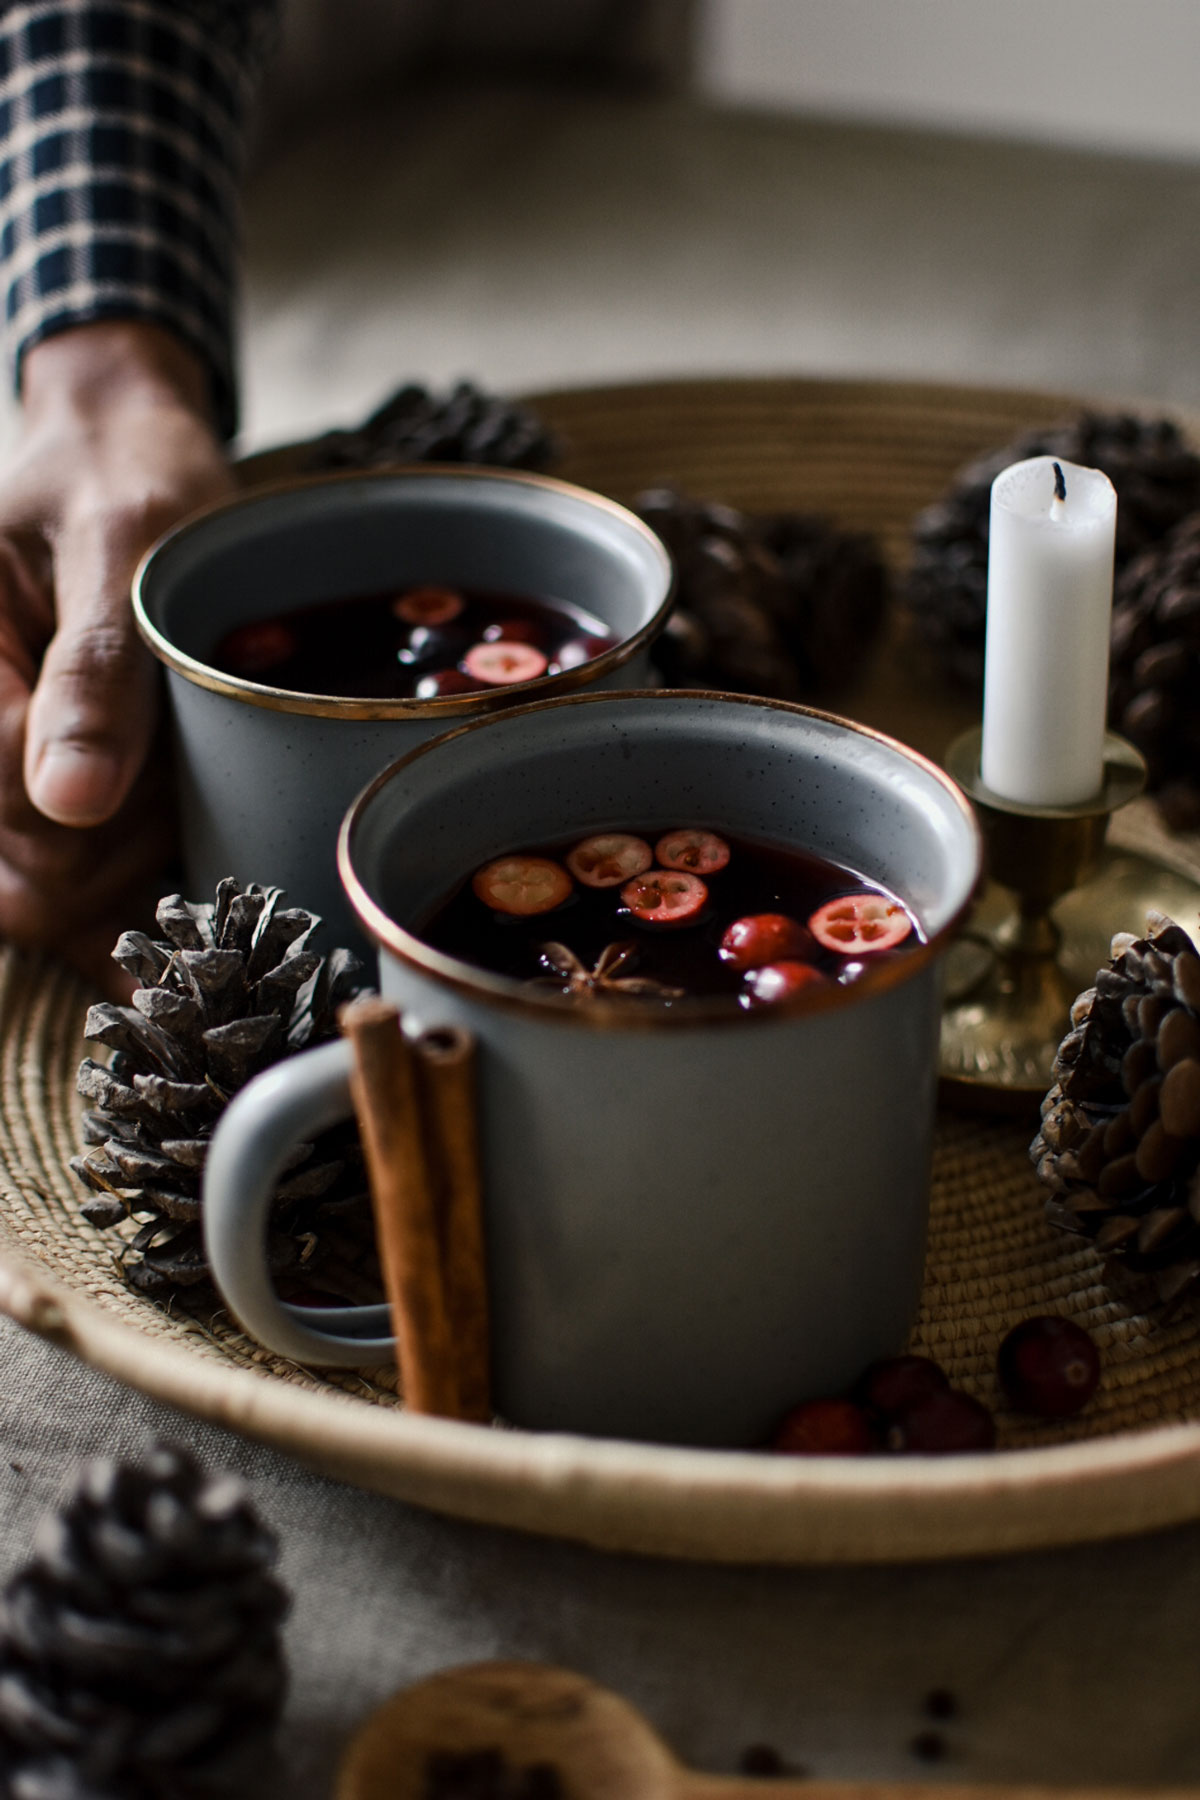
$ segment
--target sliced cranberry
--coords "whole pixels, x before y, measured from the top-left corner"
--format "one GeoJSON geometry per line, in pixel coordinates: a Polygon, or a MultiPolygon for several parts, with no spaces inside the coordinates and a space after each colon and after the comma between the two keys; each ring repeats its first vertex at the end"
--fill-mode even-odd
{"type": "Polygon", "coordinates": [[[655,855],[660,865],[670,869],[682,869],[702,875],[714,873],[725,867],[730,859],[730,846],[714,832],[684,829],[671,832],[660,838],[655,847],[655,855]]]}
{"type": "Polygon", "coordinates": [[[653,862],[653,854],[648,843],[637,836],[621,833],[607,833],[589,837],[574,847],[566,857],[567,868],[583,885],[594,888],[615,887],[648,870],[653,862]]]}
{"type": "Polygon", "coordinates": [[[769,1005],[785,1000],[814,985],[825,985],[827,978],[811,964],[793,960],[785,960],[748,971],[745,977],[745,1003],[751,1005],[769,1005]]]}
{"type": "Polygon", "coordinates": [[[843,896],[828,902],[810,916],[807,927],[822,946],[843,955],[853,956],[890,949],[908,936],[912,929],[911,919],[903,906],[881,894],[861,892],[843,896]]]}
{"type": "Polygon", "coordinates": [[[948,1390],[950,1383],[944,1371],[932,1358],[916,1355],[902,1355],[878,1361],[869,1366],[855,1386],[855,1396],[864,1405],[886,1416],[901,1414],[935,1394],[948,1390]]]}
{"type": "Polygon", "coordinates": [[[742,972],[784,960],[802,959],[814,952],[814,942],[810,933],[797,921],[782,914],[760,914],[746,916],[733,922],[724,933],[719,949],[720,958],[734,971],[742,972]]]}
{"type": "Polygon", "coordinates": [[[510,915],[525,917],[548,912],[560,906],[572,892],[571,878],[563,867],[549,858],[517,854],[494,860],[477,871],[471,884],[478,898],[495,911],[510,915]]]}
{"type": "Polygon", "coordinates": [[[707,885],[696,876],[680,871],[650,871],[629,881],[621,890],[621,901],[633,918],[644,923],[661,926],[676,926],[695,922],[704,913],[708,900],[707,885]]]}
{"type": "Polygon", "coordinates": [[[1096,1390],[1101,1376],[1099,1351],[1087,1331],[1070,1319],[1052,1315],[1031,1316],[1010,1330],[1000,1345],[996,1368],[1003,1389],[1014,1406],[1023,1411],[1049,1418],[1067,1417],[1083,1409],[1096,1390]]]}
{"type": "Polygon", "coordinates": [[[412,625],[434,626],[444,624],[459,616],[465,605],[462,595],[454,590],[430,585],[417,587],[405,591],[393,600],[391,610],[395,616],[412,625]]]}
{"type": "Polygon", "coordinates": [[[478,691],[478,683],[457,669],[451,668],[423,675],[416,684],[415,697],[420,700],[431,700],[445,696],[478,691]]]}
{"type": "Polygon", "coordinates": [[[988,1408],[960,1389],[947,1388],[933,1392],[894,1418],[886,1433],[886,1444],[891,1450],[931,1454],[946,1454],[991,1448],[995,1442],[995,1422],[988,1408]]]}
{"type": "Polygon", "coordinates": [[[504,640],[473,645],[465,654],[461,666],[465,673],[488,685],[505,685],[530,681],[544,674],[548,665],[548,658],[535,646],[504,640]]]}
{"type": "Polygon", "coordinates": [[[853,1455],[867,1453],[877,1447],[870,1419],[863,1409],[852,1401],[836,1398],[824,1398],[801,1403],[785,1416],[772,1438],[770,1448],[781,1453],[799,1455],[853,1455]]]}
{"type": "Polygon", "coordinates": [[[233,673],[248,676],[263,672],[288,660],[297,651],[297,640],[293,631],[282,622],[268,619],[249,624],[228,633],[217,648],[223,664],[233,673]]]}

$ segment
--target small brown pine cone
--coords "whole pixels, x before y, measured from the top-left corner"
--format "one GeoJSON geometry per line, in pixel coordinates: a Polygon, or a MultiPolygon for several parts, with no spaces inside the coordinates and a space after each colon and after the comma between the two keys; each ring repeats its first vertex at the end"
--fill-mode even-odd
{"type": "Polygon", "coordinates": [[[1200,1286],[1200,955],[1187,932],[1160,914],[1150,914],[1145,938],[1114,938],[1112,959],[1072,1008],[1072,1028],[1060,1046],[1054,1067],[1055,1083],[1043,1101],[1041,1126],[1029,1152],[1048,1190],[1047,1214],[1053,1224],[1093,1239],[1115,1273],[1121,1270],[1150,1278],[1161,1299],[1173,1305],[1200,1286]]]}
{"type": "MultiPolygon", "coordinates": [[[[129,1007],[102,1003],[89,1009],[84,1035],[114,1052],[107,1064],[88,1058],[80,1064],[76,1087],[87,1103],[83,1133],[89,1148],[70,1165],[92,1194],[81,1207],[87,1222],[102,1230],[133,1218],[140,1228],[121,1248],[118,1260],[125,1279],[140,1292],[163,1298],[188,1290],[209,1291],[200,1220],[202,1181],[209,1140],[229,1097],[270,1064],[337,1035],[336,1010],[361,987],[359,962],[344,948],[321,956],[309,944],[321,921],[307,910],[284,908],[282,890],[225,879],[212,903],[191,904],[172,894],[156,910],[161,941],[136,931],[121,935],[113,959],[140,983],[129,1007]]],[[[277,1189],[267,1242],[273,1270],[317,1272],[323,1248],[340,1217],[370,1210],[356,1129],[349,1123],[296,1148],[277,1189]]]]}
{"type": "Polygon", "coordinates": [[[639,513],[663,538],[676,566],[676,605],[654,655],[670,685],[708,686],[784,699],[819,698],[850,686],[878,639],[888,602],[887,573],[876,546],[865,536],[842,532],[827,521],[800,514],[749,515],[718,502],[693,499],[668,489],[646,491],[634,501],[639,513]]]}
{"type": "Polygon", "coordinates": [[[1109,718],[1114,728],[1129,737],[1148,759],[1148,785],[1169,827],[1182,830],[1200,827],[1200,581],[1200,513],[1184,521],[1159,547],[1145,551],[1127,567],[1117,583],[1112,630],[1109,718]]]}
{"type": "Polygon", "coordinates": [[[468,464],[530,470],[545,470],[561,458],[560,443],[531,408],[488,393],[469,382],[460,382],[443,396],[415,383],[397,390],[358,427],[326,433],[311,447],[304,466],[312,470],[377,467],[416,462],[468,464]]]}
{"type": "Polygon", "coordinates": [[[1200,461],[1171,419],[1086,412],[1074,420],[1023,435],[1001,449],[987,453],[962,469],[945,495],[913,520],[911,565],[899,594],[917,639],[947,673],[964,686],[979,686],[983,674],[990,491],[995,476],[1012,463],[1045,453],[1105,472],[1118,496],[1116,552],[1117,573],[1146,548],[1159,544],[1183,518],[1200,508],[1200,461]]]}

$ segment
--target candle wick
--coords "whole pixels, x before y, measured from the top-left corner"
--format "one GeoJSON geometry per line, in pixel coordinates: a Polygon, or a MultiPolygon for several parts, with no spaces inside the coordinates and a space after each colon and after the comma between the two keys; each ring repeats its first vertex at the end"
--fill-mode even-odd
{"type": "Polygon", "coordinates": [[[1059,462],[1055,461],[1053,465],[1055,481],[1054,488],[1054,496],[1057,501],[1062,502],[1066,500],[1066,488],[1065,479],[1062,468],[1059,462]]]}

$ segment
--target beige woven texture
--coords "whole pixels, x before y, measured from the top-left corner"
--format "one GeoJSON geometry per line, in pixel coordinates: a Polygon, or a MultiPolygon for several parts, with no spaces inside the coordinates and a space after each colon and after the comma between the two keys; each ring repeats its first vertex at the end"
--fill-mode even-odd
{"type": "MultiPolygon", "coordinates": [[[[455,1512],[626,1548],[736,1560],[835,1560],[953,1554],[1129,1531],[1200,1513],[1200,1433],[1151,1430],[1200,1419],[1200,1308],[1165,1321],[1109,1291],[1091,1247],[1049,1229],[1026,1150],[1033,1124],[943,1112],[937,1124],[926,1283],[912,1346],[936,1357],[954,1380],[998,1408],[993,1358],[1003,1332],[1031,1311],[1067,1312],[1095,1334],[1105,1363],[1102,1390],[1078,1421],[1042,1426],[999,1411],[1002,1452],[988,1458],[873,1460],[855,1467],[554,1440],[411,1419],[400,1410],[392,1371],[313,1373],[265,1353],[221,1315],[203,1321],[170,1313],[128,1291],[114,1264],[115,1234],[95,1232],[79,1218],[80,1193],[66,1165],[80,1143],[74,1084],[88,994],[58,963],[8,952],[0,960],[0,1306],[139,1386],[280,1444],[340,1475],[455,1512]],[[1134,1434],[1094,1454],[1007,1456],[1003,1452],[1121,1435],[1134,1434]],[[283,1403],[280,1387],[326,1401],[324,1407],[283,1403]],[[124,1328],[119,1336],[95,1328],[98,1313],[124,1328]],[[247,1391],[235,1371],[267,1379],[247,1391]],[[155,1361],[155,1344],[184,1354],[155,1361]]],[[[801,507],[880,534],[894,563],[903,559],[909,521],[969,456],[1077,409],[1071,398],[889,384],[766,380],[670,384],[539,396],[536,404],[569,445],[563,474],[625,500],[648,485],[674,484],[693,494],[757,508],[801,507]]],[[[936,754],[976,711],[915,680],[901,656],[887,655],[845,709],[936,754]]],[[[1120,817],[1113,836],[1200,878],[1200,840],[1168,838],[1144,801],[1120,817]]],[[[257,473],[280,474],[287,454],[258,460],[257,473]]],[[[1140,927],[1142,920],[1113,919],[1113,930],[1140,927]]]]}

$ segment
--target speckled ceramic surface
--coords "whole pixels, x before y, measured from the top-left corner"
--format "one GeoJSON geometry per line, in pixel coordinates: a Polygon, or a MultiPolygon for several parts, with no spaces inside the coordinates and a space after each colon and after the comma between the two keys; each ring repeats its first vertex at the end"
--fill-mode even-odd
{"type": "Polygon", "coordinates": [[[672,575],[665,550],[633,514],[597,495],[545,477],[466,469],[417,468],[296,480],[214,507],[168,535],[147,557],[135,582],[134,606],[144,636],[168,669],[169,698],[176,739],[188,892],[203,897],[224,875],[283,886],[292,900],[326,919],[326,942],[362,942],[337,880],[334,848],[341,815],[358,789],[392,758],[464,719],[540,696],[592,686],[630,686],[649,679],[649,644],[665,617],[672,575]],[[423,582],[562,596],[601,618],[620,639],[617,647],[571,671],[500,689],[431,701],[342,699],[288,692],[219,672],[207,660],[220,637],[233,627],[307,602],[423,582]]]}
{"type": "MultiPolygon", "coordinates": [[[[522,708],[452,734],[403,759],[356,804],[342,836],[343,879],[367,928],[381,943],[381,982],[415,1028],[456,1021],[479,1038],[497,1408],[521,1426],[688,1443],[751,1444],[802,1394],[834,1391],[905,1340],[920,1295],[934,1101],[940,953],[976,882],[979,852],[974,819],[957,789],[933,766],[880,735],[801,708],[725,696],[673,692],[584,697],[522,708]],[[849,987],[833,985],[758,1014],[698,998],[668,1007],[572,1001],[475,970],[430,950],[403,930],[477,864],[506,849],[633,820],[650,830],[690,821],[823,854],[898,891],[922,920],[929,942],[849,987]]],[[[347,1107],[348,1054],[340,1046],[272,1071],[231,1106],[212,1149],[204,1203],[211,1260],[232,1310],[275,1350],[309,1361],[372,1362],[382,1346],[346,1340],[348,1318],[280,1308],[246,1246],[262,1238],[257,1215],[287,1143],[316,1115],[347,1107]]]]}

